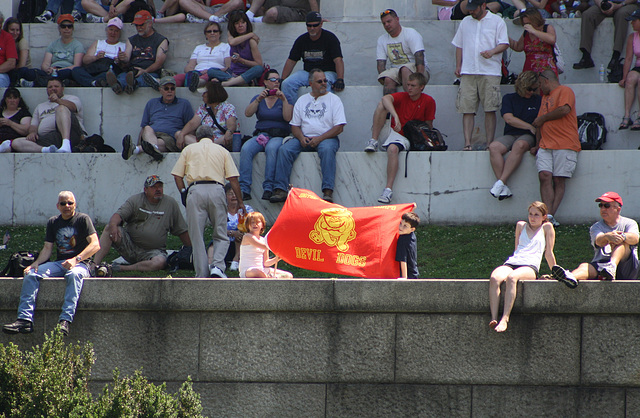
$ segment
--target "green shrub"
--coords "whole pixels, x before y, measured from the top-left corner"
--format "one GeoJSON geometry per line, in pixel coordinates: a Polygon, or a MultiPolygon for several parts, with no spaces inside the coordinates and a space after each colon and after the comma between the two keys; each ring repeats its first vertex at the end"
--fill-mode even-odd
{"type": "Polygon", "coordinates": [[[56,330],[46,336],[41,348],[38,344],[29,351],[22,352],[15,344],[10,343],[6,346],[0,343],[0,418],[43,417],[173,417],[200,417],[202,410],[199,395],[193,391],[190,377],[182,386],[178,393],[173,395],[167,393],[165,384],[158,386],[148,382],[139,370],[133,376],[120,378],[118,370],[114,371],[114,378],[111,391],[108,384],[95,401],[89,392],[88,385],[92,366],[95,361],[95,355],[91,344],[65,344],[60,330],[56,330]]]}

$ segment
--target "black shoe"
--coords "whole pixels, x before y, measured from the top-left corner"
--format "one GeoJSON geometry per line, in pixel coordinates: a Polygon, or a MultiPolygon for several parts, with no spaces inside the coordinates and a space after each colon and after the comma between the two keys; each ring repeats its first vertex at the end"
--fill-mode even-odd
{"type": "Polygon", "coordinates": [[[262,196],[262,200],[266,200],[269,201],[272,195],[272,191],[264,191],[263,195],[262,196]]]}
{"type": "Polygon", "coordinates": [[[9,324],[5,324],[2,331],[8,334],[27,333],[33,333],[33,323],[27,320],[22,319],[18,319],[14,322],[9,324]]]}
{"type": "Polygon", "coordinates": [[[163,160],[164,157],[162,153],[161,153],[150,143],[148,141],[142,140],[141,142],[143,151],[152,157],[155,161],[159,162],[163,160]]]}
{"type": "Polygon", "coordinates": [[[582,69],[593,68],[595,65],[593,61],[590,57],[585,57],[583,56],[581,60],[577,63],[574,63],[573,66],[574,69],[582,69]]]}
{"type": "Polygon", "coordinates": [[[250,194],[245,192],[242,192],[242,198],[243,202],[245,202],[251,200],[252,198],[250,194]]]}
{"type": "Polygon", "coordinates": [[[272,203],[284,202],[287,198],[287,192],[283,190],[280,189],[276,189],[272,194],[269,200],[272,203]]]}
{"type": "Polygon", "coordinates": [[[330,203],[333,203],[333,190],[329,189],[323,189],[323,200],[324,200],[330,203]]]}
{"type": "Polygon", "coordinates": [[[128,134],[123,137],[122,144],[123,148],[122,153],[122,157],[124,160],[128,160],[133,154],[135,147],[132,143],[131,138],[132,137],[128,134]]]}
{"type": "Polygon", "coordinates": [[[187,83],[188,89],[192,92],[196,92],[199,86],[200,78],[199,79],[200,75],[197,71],[192,71],[186,74],[189,80],[188,81],[188,85],[187,83]]]}
{"type": "Polygon", "coordinates": [[[60,330],[64,336],[68,336],[70,331],[70,322],[66,320],[60,320],[59,323],[60,330]]]}

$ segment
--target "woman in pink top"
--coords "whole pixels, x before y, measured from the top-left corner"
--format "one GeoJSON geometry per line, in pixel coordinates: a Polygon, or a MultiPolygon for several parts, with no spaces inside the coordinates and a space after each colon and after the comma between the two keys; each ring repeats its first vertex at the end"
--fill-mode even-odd
{"type": "Polygon", "coordinates": [[[624,96],[624,101],[625,111],[623,119],[619,127],[620,130],[630,128],[632,130],[640,130],[640,118],[633,123],[630,117],[630,112],[634,101],[640,78],[640,10],[636,10],[629,16],[625,19],[630,21],[634,32],[628,35],[626,50],[626,55],[623,70],[623,77],[618,84],[625,89],[624,96]]]}
{"type": "Polygon", "coordinates": [[[509,39],[511,49],[518,52],[524,51],[526,56],[523,71],[533,71],[539,73],[547,69],[551,69],[557,74],[557,68],[554,53],[554,48],[556,41],[556,33],[553,26],[546,24],[538,9],[532,8],[528,8],[525,12],[521,13],[521,22],[525,30],[519,40],[509,39]]]}

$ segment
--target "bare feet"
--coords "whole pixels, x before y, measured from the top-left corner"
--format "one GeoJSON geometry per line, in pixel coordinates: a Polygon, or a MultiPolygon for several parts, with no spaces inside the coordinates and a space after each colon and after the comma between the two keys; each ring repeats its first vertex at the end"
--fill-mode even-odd
{"type": "Polygon", "coordinates": [[[500,321],[498,325],[495,327],[495,331],[498,332],[502,332],[506,331],[508,324],[509,319],[505,317],[503,317],[500,321]]]}
{"type": "Polygon", "coordinates": [[[489,325],[491,328],[495,328],[498,323],[496,319],[490,321],[489,325]]]}

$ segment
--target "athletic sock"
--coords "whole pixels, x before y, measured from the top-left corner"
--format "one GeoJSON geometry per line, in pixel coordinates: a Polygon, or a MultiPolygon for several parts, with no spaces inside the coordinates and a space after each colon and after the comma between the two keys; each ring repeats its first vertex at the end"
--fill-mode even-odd
{"type": "Polygon", "coordinates": [[[71,153],[71,144],[69,139],[64,139],[63,138],[62,143],[61,147],[55,152],[62,153],[71,153]]]}
{"type": "Polygon", "coordinates": [[[134,155],[140,154],[142,151],[142,150],[140,146],[136,146],[134,149],[133,154],[134,155]]]}

